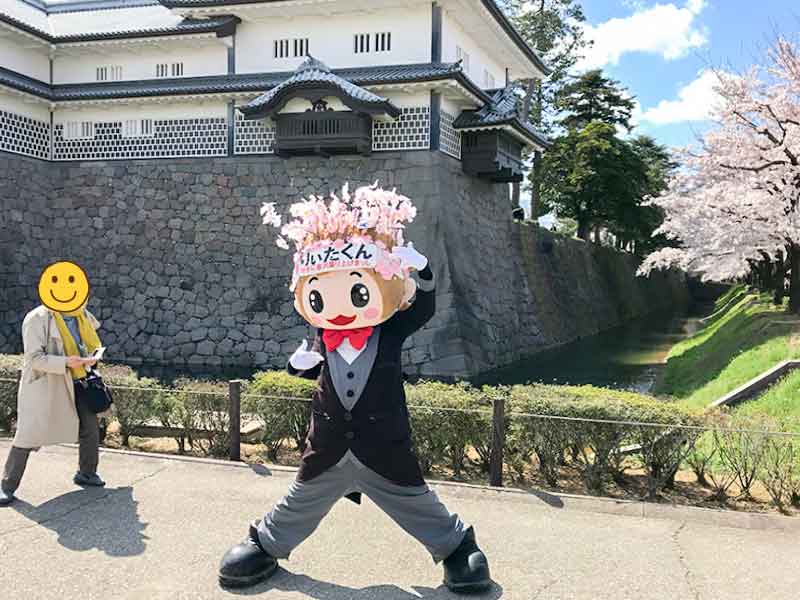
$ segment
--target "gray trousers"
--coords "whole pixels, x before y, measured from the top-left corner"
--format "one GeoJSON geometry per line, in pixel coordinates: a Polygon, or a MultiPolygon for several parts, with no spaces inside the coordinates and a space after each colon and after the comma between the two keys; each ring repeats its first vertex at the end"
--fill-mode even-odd
{"type": "Polygon", "coordinates": [[[461,543],[468,527],[456,514],[451,514],[428,486],[400,486],[379,475],[363,465],[352,455],[348,455],[336,465],[308,482],[294,481],[287,495],[263,518],[258,527],[259,540],[265,551],[275,558],[287,558],[292,551],[315,530],[321,521],[339,499],[352,492],[360,492],[367,496],[405,531],[424,545],[436,563],[447,558],[461,543]]]}
{"type": "MultiPolygon", "coordinates": [[[[78,401],[76,404],[79,420],[79,471],[86,475],[96,474],[99,460],[99,439],[100,435],[97,415],[89,410],[84,403],[78,401]]],[[[16,491],[24,474],[30,453],[35,449],[28,448],[20,448],[12,446],[6,461],[1,485],[4,492],[11,493],[16,491]]]]}

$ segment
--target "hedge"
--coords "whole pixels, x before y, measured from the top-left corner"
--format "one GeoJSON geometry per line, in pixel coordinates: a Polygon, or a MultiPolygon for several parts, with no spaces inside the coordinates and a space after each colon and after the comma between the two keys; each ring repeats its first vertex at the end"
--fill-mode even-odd
{"type": "MultiPolygon", "coordinates": [[[[756,481],[761,483],[779,509],[800,504],[800,438],[769,435],[773,431],[800,431],[800,422],[718,412],[701,414],[683,406],[636,394],[588,386],[556,386],[536,384],[477,388],[469,385],[424,381],[406,387],[414,448],[424,472],[445,471],[459,478],[470,465],[487,472],[492,442],[492,398],[506,399],[505,444],[504,451],[505,467],[518,480],[526,479],[533,469],[553,488],[571,471],[579,473],[590,492],[602,492],[612,480],[624,484],[625,470],[639,465],[646,474],[648,496],[653,497],[673,483],[675,472],[682,466],[694,470],[700,484],[708,486],[719,501],[727,499],[734,484],[745,499],[756,481]],[[682,427],[687,425],[714,427],[706,432],[682,427]],[[635,423],[666,423],[667,428],[644,426],[635,423]],[[729,431],[741,428],[755,433],[729,431]]],[[[181,453],[192,450],[217,457],[227,454],[230,436],[228,418],[228,383],[180,379],[171,386],[161,386],[156,380],[140,377],[129,367],[103,365],[102,372],[113,391],[123,446],[140,426],[155,423],[172,430],[181,453]]],[[[287,445],[303,450],[310,417],[310,400],[317,382],[288,375],[284,372],[260,372],[244,385],[241,414],[262,421],[268,460],[277,461],[287,445]]],[[[15,380],[0,384],[0,427],[10,430],[16,407],[16,373],[22,357],[0,355],[0,377],[15,380]]]]}
{"type": "Polygon", "coordinates": [[[649,495],[654,496],[658,490],[670,484],[675,473],[693,446],[698,434],[681,428],[668,429],[636,425],[630,423],[662,423],[670,425],[702,425],[703,415],[677,405],[631,393],[592,387],[535,385],[513,386],[509,393],[509,412],[511,416],[507,443],[508,462],[518,476],[522,476],[531,463],[531,456],[536,456],[538,468],[543,478],[551,485],[557,485],[560,465],[568,462],[578,469],[588,489],[600,493],[611,479],[620,480],[623,474],[625,458],[629,453],[638,456],[647,475],[649,495]],[[514,414],[543,415],[556,419],[531,416],[513,416],[514,414]]]}

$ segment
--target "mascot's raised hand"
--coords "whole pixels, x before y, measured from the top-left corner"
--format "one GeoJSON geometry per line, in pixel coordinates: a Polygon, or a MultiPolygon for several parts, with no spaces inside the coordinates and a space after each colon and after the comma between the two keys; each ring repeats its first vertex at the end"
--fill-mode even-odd
{"type": "Polygon", "coordinates": [[[313,368],[323,361],[324,357],[318,352],[311,350],[309,352],[307,341],[304,339],[301,345],[296,350],[289,359],[291,366],[299,371],[309,370],[313,368]]]}

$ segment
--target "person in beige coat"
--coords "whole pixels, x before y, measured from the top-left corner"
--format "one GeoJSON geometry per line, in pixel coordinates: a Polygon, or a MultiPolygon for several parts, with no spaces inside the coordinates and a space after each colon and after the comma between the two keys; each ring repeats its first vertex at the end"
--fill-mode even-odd
{"type": "Polygon", "coordinates": [[[24,361],[18,392],[18,409],[17,428],[12,447],[7,458],[0,487],[0,505],[10,504],[22,478],[31,452],[48,445],[79,442],[79,469],[74,478],[75,484],[101,486],[105,484],[96,473],[99,457],[99,428],[97,415],[81,402],[76,402],[75,386],[80,385],[78,373],[85,375],[84,367],[95,365],[97,360],[88,356],[90,350],[84,337],[99,341],[94,331],[99,325],[97,319],[85,309],[85,300],[78,310],[61,313],[42,305],[29,312],[23,320],[22,330],[24,361]],[[78,352],[67,352],[71,348],[77,348],[78,352]]]}

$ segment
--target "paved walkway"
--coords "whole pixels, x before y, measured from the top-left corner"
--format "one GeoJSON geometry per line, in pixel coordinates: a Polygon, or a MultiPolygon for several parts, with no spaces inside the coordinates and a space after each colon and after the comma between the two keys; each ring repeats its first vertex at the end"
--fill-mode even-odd
{"type": "MultiPolygon", "coordinates": [[[[4,600],[43,599],[168,600],[231,598],[236,595],[218,588],[215,571],[221,554],[244,535],[248,520],[259,515],[282,495],[294,476],[291,472],[103,452],[100,471],[109,484],[105,489],[82,490],[70,483],[76,461],[75,448],[53,447],[33,455],[15,507],[0,508],[0,597],[4,600]]],[[[726,517],[700,511],[676,511],[680,518],[647,518],[574,509],[571,501],[552,496],[514,493],[444,485],[436,487],[445,503],[475,525],[479,541],[489,557],[496,587],[480,598],[531,599],[783,599],[796,598],[800,584],[800,529],[777,520],[778,529],[749,529],[709,523],[726,517]]],[[[441,571],[420,547],[367,500],[360,507],[345,501],[338,503],[316,533],[295,552],[271,582],[237,595],[257,595],[266,600],[287,599],[346,600],[396,600],[456,598],[441,585],[441,571]]],[[[4,461],[10,444],[0,440],[0,461],[4,461]]],[[[634,505],[617,505],[616,511],[642,510],[634,505]]]]}

